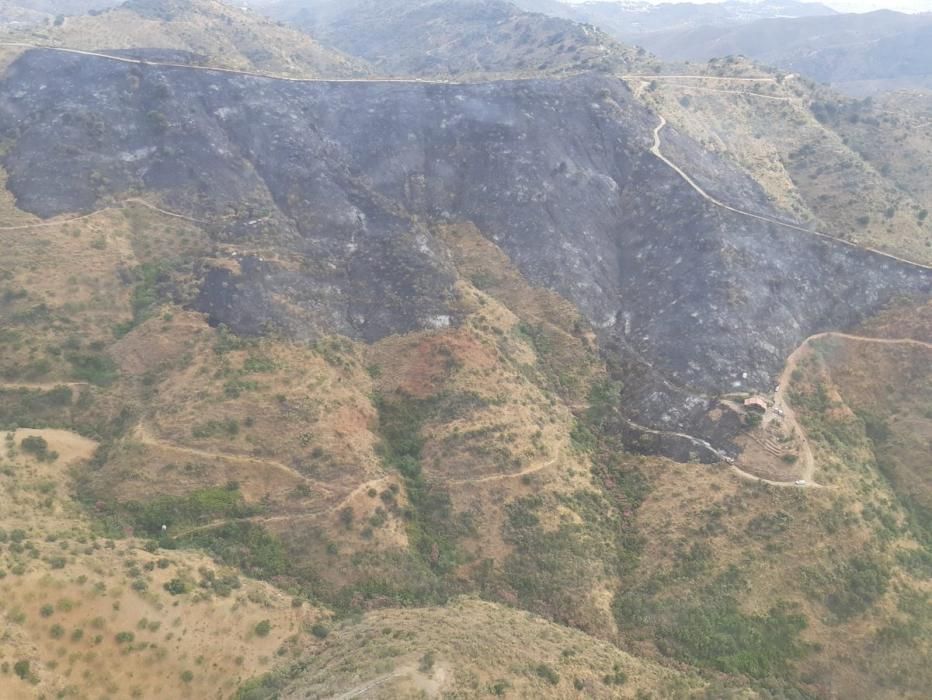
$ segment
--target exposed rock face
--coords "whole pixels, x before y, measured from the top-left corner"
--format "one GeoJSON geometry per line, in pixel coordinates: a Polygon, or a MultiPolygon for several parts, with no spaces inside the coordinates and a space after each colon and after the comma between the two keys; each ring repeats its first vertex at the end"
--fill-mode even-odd
{"type": "MultiPolygon", "coordinates": [[[[470,220],[505,250],[528,278],[571,299],[599,330],[606,350],[626,371],[623,404],[631,419],[660,428],[693,431],[726,445],[728,434],[704,421],[712,396],[728,390],[766,390],[791,349],[813,332],[852,325],[897,295],[930,295],[932,273],[723,210],[700,197],[683,179],[648,151],[657,117],[635,102],[622,82],[602,76],[460,85],[415,83],[293,83],[193,70],[136,66],[100,59],[33,50],[13,64],[0,92],[0,135],[12,141],[4,162],[20,206],[43,216],[94,209],[109,197],[136,190],[157,191],[170,206],[218,221],[217,240],[275,251],[275,261],[240,256],[239,273],[216,269],[205,274],[200,307],[244,333],[275,326],[300,338],[333,331],[371,340],[393,333],[457,322],[453,274],[442,246],[430,236],[425,221],[448,219],[470,220]],[[254,234],[256,211],[265,212],[264,235],[254,234]]],[[[720,182],[717,196],[740,195],[742,206],[777,217],[758,186],[684,136],[670,134],[683,167],[720,182]]]]}

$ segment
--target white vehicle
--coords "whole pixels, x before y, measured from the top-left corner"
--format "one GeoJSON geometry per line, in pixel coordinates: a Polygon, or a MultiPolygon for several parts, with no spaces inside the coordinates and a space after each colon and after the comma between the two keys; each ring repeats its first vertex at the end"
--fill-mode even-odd
{"type": "Polygon", "coordinates": [[[794,482],[796,486],[806,486],[807,482],[803,479],[799,479],[794,482]]]}

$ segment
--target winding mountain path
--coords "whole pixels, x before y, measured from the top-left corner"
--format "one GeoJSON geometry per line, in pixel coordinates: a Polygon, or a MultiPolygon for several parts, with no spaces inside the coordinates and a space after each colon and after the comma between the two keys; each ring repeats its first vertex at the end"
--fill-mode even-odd
{"type": "Polygon", "coordinates": [[[68,387],[68,388],[89,386],[88,382],[60,382],[38,383],[21,383],[15,382],[9,383],[5,382],[0,384],[0,390],[18,390],[41,391],[45,392],[52,391],[60,387],[68,387]]]}
{"type": "MultiPolygon", "coordinates": [[[[1,46],[66,53],[137,65],[218,73],[297,83],[344,83],[385,84],[390,83],[413,84],[462,85],[470,83],[436,79],[379,77],[373,78],[299,78],[267,74],[244,70],[139,59],[86,50],[38,45],[24,42],[0,42],[1,46]]],[[[737,214],[819,237],[829,242],[867,251],[901,263],[932,271],[932,266],[905,259],[873,248],[858,245],[830,235],[777,219],[756,214],[733,207],[710,195],[683,170],[662,153],[660,132],[667,124],[666,118],[659,114],[660,123],[653,131],[654,142],[649,151],[674,170],[702,197],[717,206],[737,214]]],[[[777,79],[764,77],[734,77],[722,76],[622,74],[617,77],[626,80],[686,79],[735,82],[774,83],[777,79]]],[[[142,200],[126,200],[134,201],[164,214],[203,224],[209,223],[160,209],[142,200]]],[[[19,230],[55,225],[63,222],[44,222],[25,226],[0,228],[0,230],[19,230]]],[[[98,212],[71,219],[75,221],[92,216],[98,212]]],[[[528,81],[536,78],[519,78],[514,81],[528,81]]]]}
{"type": "Polygon", "coordinates": [[[900,257],[874,248],[858,245],[831,235],[777,219],[739,209],[721,201],[708,193],[680,167],[661,152],[661,131],[666,127],[668,122],[663,115],[658,115],[660,122],[653,132],[653,143],[649,151],[672,169],[703,198],[714,205],[736,214],[779,226],[791,229],[817,237],[829,243],[867,252],[913,267],[932,272],[932,265],[928,265],[900,257]]]}
{"type": "Polygon", "coordinates": [[[746,77],[716,76],[681,74],[674,75],[652,74],[623,74],[619,76],[623,79],[657,80],[672,79],[687,79],[736,82],[777,83],[777,79],[770,77],[746,77]]]}
{"type": "Polygon", "coordinates": [[[546,462],[538,463],[530,466],[520,471],[501,474],[492,475],[475,479],[464,479],[448,481],[445,483],[456,485],[475,484],[479,484],[502,480],[518,478],[539,472],[553,465],[559,460],[559,456],[546,462]]]}
{"type": "Polygon", "coordinates": [[[346,504],[361,493],[388,479],[387,476],[361,484],[334,505],[303,511],[299,513],[294,513],[271,516],[252,516],[243,518],[225,519],[211,522],[184,530],[176,534],[169,532],[168,534],[177,538],[213,529],[237,522],[249,522],[259,524],[265,524],[277,522],[291,522],[314,518],[335,512],[346,506],[346,504]]]}
{"type": "Polygon", "coordinates": [[[138,424],[133,435],[135,440],[144,445],[176,452],[203,459],[228,461],[254,465],[271,468],[294,477],[311,485],[326,495],[332,495],[332,489],[327,485],[306,476],[294,468],[277,461],[241,455],[203,450],[181,446],[161,441],[154,437],[143,424],[138,424]]]}
{"type": "Polygon", "coordinates": [[[797,480],[785,481],[776,481],[757,476],[740,468],[733,457],[711,445],[707,440],[691,435],[679,432],[654,429],[638,424],[622,416],[622,420],[630,427],[640,432],[664,437],[673,437],[685,440],[698,447],[704,448],[719,458],[721,462],[727,463],[731,471],[743,479],[778,487],[798,487],[803,486],[821,488],[820,484],[810,483],[800,484],[797,480]]]}
{"type": "Polygon", "coordinates": [[[682,88],[688,90],[695,90],[723,94],[728,94],[740,96],[747,96],[782,102],[794,102],[793,98],[785,96],[779,96],[767,95],[755,92],[736,90],[730,90],[719,88],[714,88],[701,85],[693,85],[675,82],[666,83],[666,86],[682,88]]]}
{"type": "Polygon", "coordinates": [[[906,338],[881,338],[830,331],[813,335],[802,342],[787,360],[774,395],[773,406],[764,419],[771,419],[777,408],[783,412],[783,420],[794,428],[801,439],[802,447],[803,471],[800,478],[811,482],[815,469],[815,462],[811,445],[790,403],[785,397],[792,377],[804,352],[816,341],[829,338],[838,338],[850,341],[888,345],[902,345],[922,347],[932,351],[932,343],[906,338]]]}
{"type": "MultiPolygon", "coordinates": [[[[459,81],[410,77],[328,78],[293,77],[247,70],[141,59],[89,50],[34,44],[26,42],[0,42],[0,47],[50,51],[96,58],[135,65],[177,69],[183,69],[297,83],[351,83],[374,84],[392,83],[413,84],[461,85],[470,84],[470,81],[459,81]]],[[[623,79],[648,79],[653,80],[684,79],[739,82],[774,83],[776,79],[768,77],[739,77],[692,75],[684,74],[676,75],[628,74],[617,76],[623,79]]],[[[512,82],[536,80],[540,78],[536,77],[510,78],[512,82]]]]}
{"type": "Polygon", "coordinates": [[[351,700],[359,697],[395,678],[405,675],[410,669],[406,668],[402,668],[371,680],[364,683],[337,695],[332,696],[331,700],[351,700]]]}
{"type": "Polygon", "coordinates": [[[87,50],[62,47],[38,45],[22,42],[0,42],[0,46],[19,48],[30,50],[42,50],[96,58],[134,65],[176,69],[194,70],[198,71],[296,83],[353,83],[372,84],[395,83],[420,84],[468,84],[464,82],[434,79],[382,77],[364,78],[322,78],[292,77],[239,69],[140,59],[87,50]]]}
{"type": "Polygon", "coordinates": [[[776,481],[757,476],[742,469],[731,456],[712,446],[707,440],[683,433],[649,428],[622,417],[623,421],[635,430],[649,434],[683,439],[699,447],[706,449],[729,465],[731,471],[741,478],[778,487],[795,487],[824,488],[819,484],[814,482],[816,463],[811,444],[792,407],[786,397],[786,392],[793,372],[803,354],[814,341],[833,337],[852,341],[891,345],[906,345],[922,347],[932,351],[932,343],[906,338],[881,338],[857,335],[841,332],[829,331],[812,335],[804,340],[788,358],[779,379],[778,387],[774,395],[773,405],[765,417],[765,421],[774,420],[777,408],[783,412],[782,420],[799,436],[801,445],[802,471],[797,479],[786,481],[776,481]]]}
{"type": "Polygon", "coordinates": [[[93,218],[110,211],[119,211],[125,209],[127,204],[135,204],[163,215],[201,225],[209,225],[211,222],[164,209],[138,198],[128,198],[118,205],[113,205],[102,208],[89,213],[73,217],[11,226],[0,226],[0,232],[7,231],[19,231],[55,227],[93,218]]]}

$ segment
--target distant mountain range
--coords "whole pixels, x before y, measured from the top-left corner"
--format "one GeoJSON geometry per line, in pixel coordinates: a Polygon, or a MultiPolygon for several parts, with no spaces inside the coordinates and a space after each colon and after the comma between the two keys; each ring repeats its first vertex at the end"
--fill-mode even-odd
{"type": "Polygon", "coordinates": [[[16,26],[29,26],[47,24],[51,23],[58,15],[82,15],[89,12],[113,7],[120,4],[122,0],[0,0],[0,27],[5,25],[16,26]]]}
{"type": "Polygon", "coordinates": [[[932,89],[932,14],[910,15],[886,11],[871,13],[785,19],[767,19],[740,26],[708,26],[682,31],[660,32],[641,39],[644,46],[667,60],[705,60],[719,56],[742,54],[764,63],[802,74],[809,78],[857,93],[870,93],[886,87],[911,87],[932,89]]]}
{"type": "Polygon", "coordinates": [[[570,4],[556,0],[514,0],[515,4],[528,11],[540,12],[598,25],[625,41],[636,41],[636,37],[660,31],[684,30],[706,25],[738,25],[761,19],[784,17],[810,17],[836,14],[835,10],[823,4],[793,0],[764,0],[760,2],[744,2],[732,0],[726,2],[709,4],[679,3],[655,5],[645,2],[621,2],[602,0],[577,4],[570,4]]]}
{"type": "Polygon", "coordinates": [[[453,75],[478,72],[553,71],[588,69],[614,70],[627,63],[633,52],[619,44],[603,31],[555,16],[523,12],[512,3],[501,0],[282,0],[261,6],[262,12],[305,31],[325,44],[370,62],[377,69],[391,73],[453,75]]]}
{"type": "Polygon", "coordinates": [[[932,89],[932,14],[911,15],[886,10],[861,14],[840,14],[824,4],[777,0],[704,4],[687,3],[652,5],[642,2],[587,2],[573,5],[555,0],[514,0],[523,9],[593,24],[625,43],[640,45],[667,61],[702,61],[730,55],[743,55],[766,65],[800,74],[860,96],[892,89],[932,89]]]}

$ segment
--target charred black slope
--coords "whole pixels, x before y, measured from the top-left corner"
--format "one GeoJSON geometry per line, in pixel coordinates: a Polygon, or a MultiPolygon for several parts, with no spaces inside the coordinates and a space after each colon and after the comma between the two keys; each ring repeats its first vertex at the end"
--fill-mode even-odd
{"type": "MultiPolygon", "coordinates": [[[[929,295],[932,274],[916,267],[724,210],[702,198],[681,177],[649,152],[656,117],[635,102],[621,82],[592,74],[567,80],[502,81],[482,84],[370,83],[296,83],[180,68],[143,67],[88,57],[33,50],[14,63],[0,91],[0,136],[11,141],[4,163],[21,207],[44,216],[95,209],[113,197],[136,191],[158,192],[171,206],[217,222],[217,241],[275,251],[275,262],[246,258],[237,274],[217,268],[204,276],[201,307],[240,331],[257,332],[269,324],[300,338],[333,331],[372,341],[387,334],[457,322],[453,277],[441,245],[429,235],[429,221],[470,219],[501,246],[532,281],[556,290],[578,305],[600,332],[605,346],[626,371],[624,405],[631,419],[660,428],[699,432],[721,444],[728,439],[704,423],[715,394],[731,390],[767,388],[791,349],[811,333],[853,324],[899,294],[929,295]]],[[[744,206],[780,218],[754,184],[683,136],[672,135],[685,169],[715,169],[720,196],[741,192],[744,206]]]]}

